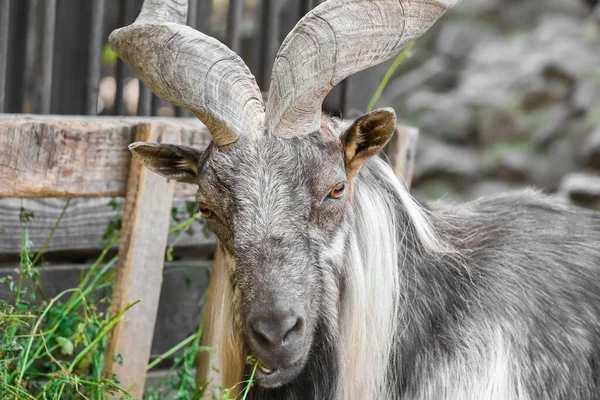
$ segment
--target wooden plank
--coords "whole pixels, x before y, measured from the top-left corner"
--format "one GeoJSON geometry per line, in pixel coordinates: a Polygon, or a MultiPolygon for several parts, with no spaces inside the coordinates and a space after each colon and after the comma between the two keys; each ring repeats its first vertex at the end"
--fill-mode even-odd
{"type": "Polygon", "coordinates": [[[197,372],[195,378],[197,385],[207,385],[208,393],[213,393],[217,387],[228,388],[225,383],[226,378],[221,375],[222,367],[221,358],[219,357],[221,345],[222,331],[223,326],[221,318],[227,318],[223,315],[224,301],[224,296],[229,295],[217,292],[222,285],[221,281],[229,278],[225,259],[225,255],[222,246],[217,245],[217,250],[215,256],[208,294],[204,314],[205,319],[204,324],[201,341],[202,345],[212,348],[215,352],[211,355],[205,352],[198,354],[196,361],[197,372]]]}
{"type": "MultiPolygon", "coordinates": [[[[116,374],[122,386],[129,389],[133,397],[142,398],[146,375],[146,367],[151,354],[151,347],[159,300],[164,256],[168,233],[171,205],[174,192],[174,184],[166,179],[149,171],[140,163],[133,160],[130,168],[122,232],[119,247],[119,258],[116,271],[111,308],[111,315],[115,315],[129,304],[141,300],[134,312],[127,313],[123,321],[118,324],[109,336],[105,355],[104,374],[116,374]],[[117,361],[116,354],[121,356],[122,362],[117,361]]],[[[147,124],[140,124],[136,130],[135,141],[178,143],[180,139],[178,131],[147,124]]]]}
{"type": "MultiPolygon", "coordinates": [[[[121,206],[121,210],[114,210],[108,205],[112,198],[79,198],[72,200],[52,240],[47,248],[47,252],[79,251],[83,252],[96,253],[104,247],[105,243],[103,236],[111,220],[115,220],[123,214],[122,206],[125,200],[115,199],[121,206]]],[[[58,198],[36,199],[11,199],[0,199],[0,226],[4,232],[0,235],[0,254],[18,254],[20,249],[22,229],[19,220],[20,207],[33,212],[35,217],[29,224],[29,235],[34,253],[39,251],[52,229],[65,203],[65,199],[58,198]]],[[[175,240],[177,248],[191,247],[196,248],[213,248],[215,241],[214,235],[206,236],[200,223],[192,223],[193,235],[185,233],[170,235],[168,243],[172,244],[175,240]]],[[[181,197],[175,199],[172,206],[179,209],[185,208],[187,202],[194,202],[194,197],[181,197]]],[[[169,225],[173,227],[179,223],[172,220],[169,225]]]]}
{"type": "MultiPolygon", "coordinates": [[[[149,123],[168,126],[181,133],[181,143],[203,149],[207,147],[211,139],[206,129],[199,121],[194,119],[138,118],[121,118],[99,117],[91,118],[51,116],[30,117],[10,115],[0,115],[0,178],[0,198],[13,197],[31,198],[50,197],[93,197],[124,196],[131,155],[127,147],[133,140],[135,126],[141,123],[149,123]]],[[[194,185],[178,184],[177,196],[193,195],[197,191],[194,185]]]]}
{"type": "MultiPolygon", "coordinates": [[[[199,259],[190,259],[181,261],[166,262],[163,272],[163,279],[158,310],[152,345],[152,359],[164,353],[195,332],[198,328],[202,313],[202,299],[208,289],[207,271],[212,265],[211,261],[199,259]]],[[[56,262],[40,269],[40,281],[45,292],[50,299],[64,290],[77,287],[82,276],[89,271],[92,262],[81,264],[73,264],[61,262],[56,262]]],[[[16,278],[17,263],[12,265],[0,267],[0,278],[10,275],[16,278]]],[[[0,285],[0,299],[6,299],[11,295],[5,285],[0,285]]],[[[130,312],[136,312],[135,306],[130,312]]],[[[38,295],[38,301],[43,300],[38,295]]],[[[166,359],[172,360],[173,356],[166,359]]],[[[100,305],[100,311],[104,311],[100,305]]]]}
{"type": "Polygon", "coordinates": [[[419,128],[397,125],[396,130],[396,139],[392,153],[392,167],[396,176],[405,181],[407,187],[411,186],[414,171],[414,167],[419,133],[419,128]]]}

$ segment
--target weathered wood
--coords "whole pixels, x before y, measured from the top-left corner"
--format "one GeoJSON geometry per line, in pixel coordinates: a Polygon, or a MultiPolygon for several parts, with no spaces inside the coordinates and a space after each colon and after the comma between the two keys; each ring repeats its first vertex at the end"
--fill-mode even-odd
{"type": "MultiPolygon", "coordinates": [[[[51,252],[78,251],[96,253],[104,247],[105,243],[103,236],[111,220],[115,220],[122,215],[123,209],[114,210],[109,206],[110,198],[81,198],[72,200],[46,251],[51,252]]],[[[19,220],[20,207],[24,207],[28,211],[34,212],[35,218],[29,222],[29,235],[34,253],[39,251],[52,229],[61,212],[66,200],[58,198],[46,199],[0,199],[0,227],[4,230],[0,237],[0,254],[18,254],[20,250],[22,229],[19,220]]],[[[168,245],[176,241],[176,248],[189,247],[213,248],[215,241],[214,235],[207,236],[203,233],[199,223],[192,223],[193,235],[183,232],[169,236],[168,245]]],[[[174,200],[173,207],[183,209],[188,201],[194,201],[194,197],[181,197],[174,200]]],[[[171,227],[178,225],[176,221],[171,221],[171,227]]],[[[124,199],[115,199],[122,205],[124,199]]]]}
{"type": "Polygon", "coordinates": [[[227,279],[227,268],[222,247],[217,245],[208,295],[204,312],[204,324],[201,341],[201,345],[209,347],[215,350],[212,354],[205,352],[199,354],[196,361],[197,372],[195,377],[197,385],[207,385],[208,393],[214,393],[214,389],[223,385],[221,374],[219,372],[221,366],[221,362],[218,349],[219,339],[222,335],[222,325],[218,323],[214,323],[222,314],[223,305],[221,300],[223,296],[216,292],[219,286],[218,281],[222,279],[227,279]]]}
{"type": "MultiPolygon", "coordinates": [[[[115,315],[133,302],[141,300],[134,312],[127,313],[124,318],[109,335],[105,356],[104,374],[116,374],[123,387],[129,388],[132,395],[139,398],[143,395],[146,373],[146,368],[151,352],[152,336],[156,319],[162,281],[162,274],[168,231],[171,205],[174,192],[174,183],[149,171],[140,163],[133,160],[130,167],[122,232],[119,247],[119,258],[116,271],[111,308],[111,315],[115,315]],[[122,358],[122,363],[114,356],[119,353],[122,358]]],[[[179,143],[179,131],[141,123],[136,130],[135,141],[179,143]]]]}
{"type": "MultiPolygon", "coordinates": [[[[208,270],[212,265],[211,261],[196,259],[190,259],[182,261],[166,262],[163,271],[163,279],[158,310],[152,343],[152,360],[164,353],[186,338],[197,330],[201,319],[202,311],[202,301],[208,289],[208,270]]],[[[40,269],[40,281],[46,295],[51,298],[65,290],[77,287],[82,276],[89,271],[92,261],[84,264],[73,264],[61,262],[52,263],[40,269]]],[[[0,278],[10,275],[16,278],[17,262],[9,266],[0,266],[0,278]]],[[[10,297],[10,293],[4,285],[0,285],[0,299],[6,299],[10,297]]],[[[129,311],[136,313],[136,306],[129,311]]],[[[166,359],[171,360],[173,355],[166,359]]],[[[37,299],[41,301],[41,295],[37,299]]],[[[35,288],[31,285],[30,290],[35,288]]]]}
{"type": "MultiPolygon", "coordinates": [[[[182,138],[182,143],[203,149],[207,147],[211,139],[206,129],[198,120],[192,119],[138,118],[122,118],[40,117],[36,118],[0,114],[0,198],[13,197],[35,198],[44,197],[91,197],[124,196],[131,155],[127,147],[133,140],[135,125],[142,123],[149,123],[168,126],[173,130],[178,130],[182,138]]],[[[178,196],[195,194],[196,188],[192,185],[178,184],[177,191],[178,196]]]]}
{"type": "Polygon", "coordinates": [[[392,155],[392,167],[396,176],[405,181],[407,187],[411,186],[413,176],[418,137],[419,135],[419,128],[397,125],[396,130],[396,139],[392,155]]]}

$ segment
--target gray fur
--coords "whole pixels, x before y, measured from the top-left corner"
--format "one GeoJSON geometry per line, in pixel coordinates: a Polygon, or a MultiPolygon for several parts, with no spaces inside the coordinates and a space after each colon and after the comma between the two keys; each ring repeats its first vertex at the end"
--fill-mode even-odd
{"type": "MultiPolygon", "coordinates": [[[[295,360],[294,365],[275,365],[282,377],[264,385],[269,376],[261,373],[249,396],[254,399],[504,399],[600,399],[600,216],[593,212],[560,204],[554,199],[530,190],[459,204],[440,202],[418,206],[382,160],[375,157],[365,162],[340,199],[326,198],[331,187],[347,179],[341,133],[325,118],[320,132],[293,139],[273,137],[243,138],[228,150],[212,146],[198,158],[198,201],[208,204],[215,214],[206,223],[218,236],[234,265],[230,272],[234,326],[244,339],[245,352],[261,355],[248,339],[247,315],[283,302],[304,311],[307,325],[301,344],[280,360],[295,360]]],[[[158,172],[171,170],[165,159],[154,159],[145,152],[143,161],[158,172]]],[[[182,164],[174,155],[173,166],[182,164]]]]}

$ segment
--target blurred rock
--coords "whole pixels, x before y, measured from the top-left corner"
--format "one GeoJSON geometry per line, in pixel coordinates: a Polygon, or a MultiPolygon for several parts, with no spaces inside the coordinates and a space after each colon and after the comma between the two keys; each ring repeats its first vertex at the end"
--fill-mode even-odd
{"type": "Polygon", "coordinates": [[[587,166],[593,168],[600,170],[600,126],[591,134],[588,139],[585,148],[585,158],[587,166]]]}
{"type": "Polygon", "coordinates": [[[495,167],[495,175],[496,177],[507,181],[520,182],[526,181],[529,175],[529,172],[532,167],[533,160],[529,155],[522,152],[514,150],[515,151],[508,151],[499,156],[498,160],[495,167]]]}
{"type": "Polygon", "coordinates": [[[506,109],[495,107],[488,107],[479,110],[477,120],[477,129],[479,142],[483,144],[487,144],[512,140],[521,137],[524,133],[522,128],[516,118],[506,109]]]}
{"type": "Polygon", "coordinates": [[[418,181],[433,176],[449,176],[465,180],[473,180],[478,177],[480,169],[480,163],[479,156],[476,150],[469,148],[444,143],[428,135],[420,135],[417,151],[414,175],[414,181],[418,181]]]}
{"type": "Polygon", "coordinates": [[[573,110],[578,113],[584,113],[593,108],[600,99],[600,84],[596,81],[592,79],[584,79],[577,82],[575,85],[571,99],[571,106],[573,110]]]}
{"type": "Polygon", "coordinates": [[[577,158],[578,159],[577,151],[573,142],[569,138],[566,138],[551,144],[548,148],[546,153],[542,155],[534,155],[532,160],[529,181],[537,187],[549,191],[555,191],[558,187],[563,177],[573,172],[578,170],[577,158]]]}
{"type": "Polygon", "coordinates": [[[500,8],[502,4],[502,0],[464,0],[458,3],[456,10],[459,12],[471,14],[487,14],[496,11],[500,8]]]}
{"type": "Polygon", "coordinates": [[[587,173],[573,173],[565,177],[562,182],[558,191],[559,195],[566,197],[576,204],[591,208],[600,209],[600,176],[587,173]]]}
{"type": "Polygon", "coordinates": [[[504,181],[499,180],[495,180],[489,181],[490,180],[477,183],[471,186],[467,193],[467,197],[471,199],[475,199],[481,197],[504,193],[515,189],[515,187],[504,181]]]}
{"type": "Polygon", "coordinates": [[[446,108],[428,112],[422,120],[420,125],[423,132],[433,134],[448,142],[466,143],[470,138],[473,131],[473,112],[470,108],[456,102],[451,104],[446,108]]]}
{"type": "Polygon", "coordinates": [[[428,194],[446,192],[450,197],[465,198],[524,185],[534,186],[547,191],[556,191],[564,177],[584,168],[600,169],[600,127],[590,136],[590,122],[597,121],[595,114],[599,112],[600,96],[600,9],[599,0],[461,0],[454,13],[458,18],[450,16],[428,43],[426,54],[428,61],[392,82],[386,90],[387,102],[401,105],[401,115],[419,126],[423,133],[415,169],[416,180],[420,179],[428,194]],[[592,12],[598,13],[598,23],[591,16],[592,12]]]}
{"type": "Polygon", "coordinates": [[[421,90],[410,95],[407,99],[405,103],[406,112],[410,114],[417,114],[424,111],[437,111],[447,109],[452,107],[452,105],[456,103],[456,100],[452,93],[438,93],[428,90],[421,90]]]}
{"type": "Polygon", "coordinates": [[[572,89],[572,83],[561,80],[557,80],[544,78],[540,78],[531,81],[529,85],[524,89],[523,96],[522,105],[525,111],[530,111],[560,102],[566,99],[570,96],[572,89]]]}
{"type": "Polygon", "coordinates": [[[564,133],[566,132],[567,122],[569,118],[570,112],[569,108],[563,104],[553,107],[548,120],[544,122],[541,126],[534,134],[534,143],[538,149],[546,147],[554,140],[558,137],[565,137],[564,133]]]}
{"type": "Polygon", "coordinates": [[[568,92],[570,85],[592,66],[600,64],[600,52],[597,45],[593,44],[584,29],[580,20],[567,16],[548,15],[541,18],[537,27],[530,33],[523,33],[508,37],[491,37],[481,41],[470,54],[469,61],[461,75],[461,81],[458,91],[462,100],[474,105],[505,107],[528,90],[539,93],[547,93],[556,100],[563,98],[568,92]]]}
{"type": "Polygon", "coordinates": [[[448,22],[443,25],[437,37],[435,44],[435,50],[439,53],[452,59],[462,63],[476,45],[487,37],[492,35],[491,30],[472,24],[466,23],[462,21],[458,22],[448,22]]]}
{"type": "Polygon", "coordinates": [[[537,54],[543,61],[544,67],[553,67],[557,70],[573,79],[577,79],[591,66],[596,65],[600,59],[600,54],[594,47],[590,40],[582,23],[579,19],[561,15],[546,15],[540,19],[540,23],[533,32],[532,37],[533,44],[539,49],[544,51],[537,54]]]}
{"type": "MultiPolygon", "coordinates": [[[[388,104],[399,98],[403,97],[414,91],[427,87],[435,78],[446,73],[450,68],[449,62],[445,57],[439,56],[435,56],[417,68],[404,74],[396,79],[390,82],[386,88],[379,102],[381,104],[388,104]]],[[[456,72],[453,72],[453,80],[456,80],[456,72]]],[[[439,82],[437,86],[433,85],[439,91],[439,82]]],[[[447,87],[448,83],[445,83],[443,87],[447,87]]]]}
{"type": "Polygon", "coordinates": [[[545,13],[549,13],[564,14],[580,18],[587,16],[590,12],[590,7],[586,4],[585,0],[538,0],[534,1],[514,0],[504,1],[500,13],[504,22],[509,26],[527,26],[541,17],[545,13]]]}

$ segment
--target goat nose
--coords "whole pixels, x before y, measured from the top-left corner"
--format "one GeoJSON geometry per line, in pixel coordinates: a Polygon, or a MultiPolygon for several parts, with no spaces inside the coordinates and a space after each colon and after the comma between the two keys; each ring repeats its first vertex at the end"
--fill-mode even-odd
{"type": "Polygon", "coordinates": [[[274,351],[286,345],[291,344],[302,337],[304,319],[295,313],[291,312],[284,313],[280,312],[271,312],[255,316],[250,321],[250,327],[256,344],[268,351],[274,351]]]}

